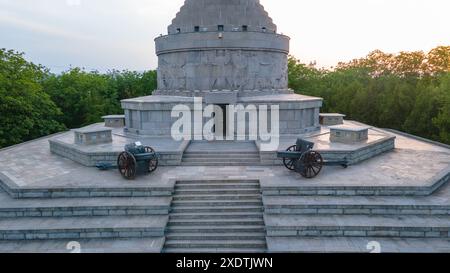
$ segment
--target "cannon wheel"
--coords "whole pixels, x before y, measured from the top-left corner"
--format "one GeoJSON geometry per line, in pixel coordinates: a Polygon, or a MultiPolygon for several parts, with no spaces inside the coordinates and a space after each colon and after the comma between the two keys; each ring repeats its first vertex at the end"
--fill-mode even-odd
{"type": "Polygon", "coordinates": [[[127,152],[122,152],[119,156],[118,155],[117,164],[119,171],[124,178],[131,180],[135,178],[136,172],[136,160],[134,156],[131,153],[127,152]]]}
{"type": "MultiPolygon", "coordinates": [[[[286,168],[292,171],[296,170],[295,169],[295,163],[297,160],[298,159],[283,158],[283,163],[286,168]]],[[[290,152],[293,151],[297,151],[297,145],[292,145],[294,146],[291,146],[285,150],[290,152]]]]}
{"type": "Polygon", "coordinates": [[[145,151],[146,153],[150,153],[154,156],[153,157],[149,162],[148,172],[151,173],[155,171],[157,169],[159,161],[158,160],[156,153],[154,149],[148,146],[145,147],[145,151]]]}
{"type": "Polygon", "coordinates": [[[303,177],[308,178],[313,178],[317,176],[321,171],[323,166],[323,159],[320,153],[319,153],[315,151],[307,151],[303,156],[301,160],[302,160],[304,167],[302,172],[300,173],[303,177]]]}

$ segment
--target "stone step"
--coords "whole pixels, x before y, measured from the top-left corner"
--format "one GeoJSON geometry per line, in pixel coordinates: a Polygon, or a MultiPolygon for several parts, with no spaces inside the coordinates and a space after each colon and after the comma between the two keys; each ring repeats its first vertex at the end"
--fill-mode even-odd
{"type": "Polygon", "coordinates": [[[211,227],[214,226],[235,226],[239,225],[243,226],[252,225],[264,225],[264,219],[226,219],[220,218],[222,219],[170,219],[167,226],[198,226],[202,225],[211,227]]]}
{"type": "Polygon", "coordinates": [[[213,248],[207,247],[209,248],[164,248],[163,252],[166,253],[264,253],[266,252],[266,248],[223,248],[225,247],[219,248],[213,248]]]}
{"type": "Polygon", "coordinates": [[[165,241],[165,247],[170,248],[237,248],[241,249],[250,248],[252,249],[257,248],[266,249],[266,240],[172,240],[170,239],[165,241]]]}
{"type": "Polygon", "coordinates": [[[261,195],[257,194],[239,194],[231,195],[227,194],[219,195],[182,195],[176,194],[173,198],[174,201],[191,200],[257,200],[262,201],[262,199],[261,195]]]}
{"type": "Polygon", "coordinates": [[[221,218],[228,219],[242,219],[240,218],[249,219],[262,219],[263,221],[263,216],[262,212],[221,212],[223,213],[217,212],[213,213],[209,212],[199,213],[201,212],[196,212],[194,213],[171,213],[170,215],[170,219],[223,219],[221,218]]]}
{"type": "Polygon", "coordinates": [[[218,166],[222,167],[233,166],[258,166],[262,164],[259,161],[257,162],[238,163],[234,162],[225,163],[219,162],[214,162],[206,161],[204,162],[181,162],[181,166],[218,166]]]}
{"type": "Polygon", "coordinates": [[[246,152],[238,151],[228,150],[225,152],[220,152],[212,150],[208,151],[187,151],[182,155],[185,156],[251,156],[259,156],[259,152],[257,150],[251,151],[244,151],[246,152]]]}
{"type": "MultiPolygon", "coordinates": [[[[153,237],[151,238],[134,238],[94,239],[76,239],[76,243],[79,243],[80,249],[80,253],[161,253],[165,238],[163,237],[153,237]]],[[[0,244],[0,253],[71,253],[73,249],[70,246],[70,240],[64,239],[47,239],[45,240],[31,240],[27,241],[21,240],[2,241],[0,244]]]]}
{"type": "Polygon", "coordinates": [[[266,240],[266,232],[247,232],[249,233],[242,232],[232,233],[234,232],[220,233],[209,233],[205,234],[189,233],[183,233],[177,232],[173,233],[169,232],[166,234],[166,238],[170,240],[266,240]]]}
{"type": "Polygon", "coordinates": [[[221,189],[212,188],[208,189],[177,189],[175,193],[175,196],[186,195],[218,195],[237,194],[261,194],[261,191],[258,189],[242,189],[244,188],[238,189],[221,189]]]}
{"type": "Polygon", "coordinates": [[[191,160],[194,159],[244,159],[260,159],[259,154],[255,153],[256,154],[250,154],[244,153],[246,154],[185,154],[183,155],[183,159],[191,160]]]}
{"type": "Polygon", "coordinates": [[[257,183],[238,183],[216,184],[201,183],[197,184],[193,184],[175,185],[175,194],[179,190],[193,189],[197,190],[202,189],[236,189],[236,190],[243,189],[251,189],[258,190],[259,188],[259,184],[257,183]]]}
{"type": "Polygon", "coordinates": [[[368,238],[354,237],[335,237],[331,238],[327,237],[315,237],[311,238],[305,237],[299,237],[295,238],[291,237],[267,237],[267,243],[269,252],[274,253],[370,253],[373,249],[372,244],[379,244],[381,253],[450,253],[450,239],[436,238],[392,238],[372,237],[368,238]]]}
{"type": "Polygon", "coordinates": [[[262,205],[262,202],[258,200],[220,200],[216,201],[212,200],[202,200],[188,201],[182,200],[184,201],[173,201],[172,204],[172,208],[187,207],[230,207],[253,206],[257,206],[262,205]]]}
{"type": "Polygon", "coordinates": [[[60,239],[115,238],[131,238],[160,237],[164,235],[164,230],[168,220],[168,216],[158,216],[118,216],[96,217],[56,217],[6,218],[0,219],[0,240],[25,240],[48,239],[60,239]]]}
{"type": "Polygon", "coordinates": [[[191,164],[189,163],[196,164],[213,164],[211,163],[218,164],[258,164],[262,162],[258,159],[260,158],[246,159],[231,159],[211,158],[205,158],[195,159],[191,158],[189,159],[182,159],[181,162],[183,164],[191,164]]]}
{"type": "Polygon", "coordinates": [[[115,198],[67,198],[45,199],[13,199],[8,196],[0,196],[0,218],[11,217],[61,217],[84,216],[109,216],[144,215],[149,215],[168,214],[170,207],[171,197],[115,198]]]}
{"type": "Polygon", "coordinates": [[[263,198],[265,207],[265,212],[269,214],[289,214],[296,215],[307,214],[340,214],[352,215],[356,214],[363,215],[450,215],[450,200],[433,196],[426,197],[404,197],[374,196],[370,197],[360,196],[349,197],[329,196],[304,196],[300,197],[284,196],[267,196],[263,198]]]}
{"type": "Polygon", "coordinates": [[[264,211],[264,209],[262,205],[260,206],[238,206],[234,207],[226,206],[208,207],[208,206],[203,207],[197,206],[199,207],[179,207],[171,208],[171,214],[176,213],[197,213],[195,212],[202,213],[224,213],[245,212],[258,212],[260,213],[264,211]]]}
{"type": "Polygon", "coordinates": [[[227,232],[235,233],[239,233],[246,232],[253,233],[251,232],[258,233],[265,232],[265,225],[257,225],[253,226],[249,225],[241,226],[243,225],[231,225],[226,227],[210,226],[168,226],[166,231],[173,234],[176,233],[229,233],[227,232]]]}
{"type": "Polygon", "coordinates": [[[204,183],[211,184],[225,184],[232,183],[230,184],[247,183],[259,183],[259,181],[257,180],[181,180],[176,182],[177,185],[196,184],[200,184],[204,183]]]}
{"type": "Polygon", "coordinates": [[[264,215],[268,236],[284,236],[307,237],[334,237],[338,236],[359,237],[409,237],[422,238],[426,237],[433,238],[450,238],[450,216],[417,216],[413,215],[403,216],[378,216],[356,215],[264,215]]]}

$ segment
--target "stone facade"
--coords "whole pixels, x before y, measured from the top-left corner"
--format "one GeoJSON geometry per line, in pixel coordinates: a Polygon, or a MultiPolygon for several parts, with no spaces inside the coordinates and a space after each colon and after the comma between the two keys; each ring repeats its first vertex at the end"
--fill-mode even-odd
{"type": "MultiPolygon", "coordinates": [[[[279,126],[281,135],[295,135],[320,129],[319,114],[323,99],[294,94],[288,87],[288,69],[289,37],[277,33],[277,28],[258,0],[187,0],[168,29],[168,34],[155,39],[158,62],[158,88],[154,91],[152,96],[123,100],[122,107],[125,112],[126,132],[140,135],[163,136],[170,137],[172,124],[179,118],[170,117],[173,106],[180,105],[192,106],[194,97],[201,97],[205,106],[213,104],[222,107],[239,105],[243,107],[265,105],[270,109],[272,105],[280,108],[280,119],[279,126]]],[[[225,131],[232,129],[228,118],[225,131]]],[[[204,124],[210,119],[204,118],[204,124]]]]}

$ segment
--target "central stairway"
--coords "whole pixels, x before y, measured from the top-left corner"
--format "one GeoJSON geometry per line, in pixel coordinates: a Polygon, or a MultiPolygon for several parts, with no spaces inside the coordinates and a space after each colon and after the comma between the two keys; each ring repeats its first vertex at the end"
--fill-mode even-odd
{"type": "Polygon", "coordinates": [[[254,141],[214,141],[210,142],[206,141],[192,141],[183,154],[181,165],[186,166],[249,166],[260,165],[261,161],[259,152],[254,141]]]}
{"type": "Polygon", "coordinates": [[[263,216],[263,206],[259,182],[254,180],[244,181],[230,181],[219,180],[215,181],[178,181],[175,186],[175,190],[166,231],[166,239],[163,252],[179,253],[184,252],[209,252],[266,252],[267,248],[266,241],[266,234],[263,216]]]}

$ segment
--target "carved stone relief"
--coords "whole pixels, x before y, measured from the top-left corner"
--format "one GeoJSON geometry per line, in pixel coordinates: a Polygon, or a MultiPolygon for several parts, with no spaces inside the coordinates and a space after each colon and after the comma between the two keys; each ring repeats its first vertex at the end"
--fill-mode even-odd
{"type": "Polygon", "coordinates": [[[158,81],[159,90],[240,90],[260,90],[283,89],[287,89],[287,57],[285,54],[274,52],[239,50],[209,50],[205,51],[168,53],[159,56],[158,81]]]}

